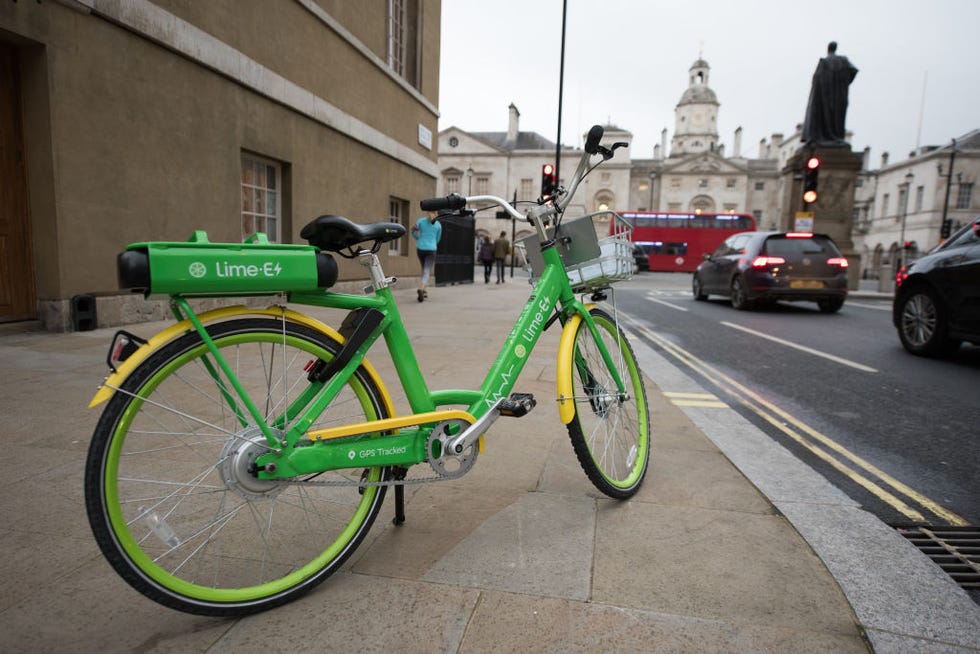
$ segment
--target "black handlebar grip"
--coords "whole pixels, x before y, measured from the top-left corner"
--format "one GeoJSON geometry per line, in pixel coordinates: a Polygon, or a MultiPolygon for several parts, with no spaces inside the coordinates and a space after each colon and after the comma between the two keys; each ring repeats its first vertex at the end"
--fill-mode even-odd
{"type": "Polygon", "coordinates": [[[599,144],[604,132],[602,126],[598,125],[594,125],[590,130],[584,147],[585,151],[590,154],[597,154],[599,144]]]}
{"type": "Polygon", "coordinates": [[[458,194],[453,193],[443,198],[435,198],[425,199],[420,202],[421,209],[425,211],[438,211],[447,209],[454,210],[463,209],[466,204],[466,198],[458,194]]]}

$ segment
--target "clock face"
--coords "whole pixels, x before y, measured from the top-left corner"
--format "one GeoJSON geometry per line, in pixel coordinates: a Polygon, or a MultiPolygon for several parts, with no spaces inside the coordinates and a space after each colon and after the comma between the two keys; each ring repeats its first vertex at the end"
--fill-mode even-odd
{"type": "Polygon", "coordinates": [[[459,143],[459,141],[457,137],[453,136],[454,137],[450,137],[449,142],[450,147],[457,147],[459,143]]]}
{"type": "Polygon", "coordinates": [[[700,112],[696,112],[691,116],[691,121],[692,125],[699,126],[703,125],[705,121],[704,114],[700,112]]]}

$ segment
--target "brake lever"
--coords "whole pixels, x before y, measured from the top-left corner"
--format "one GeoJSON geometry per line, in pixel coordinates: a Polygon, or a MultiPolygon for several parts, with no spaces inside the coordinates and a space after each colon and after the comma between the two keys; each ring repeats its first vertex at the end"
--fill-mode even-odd
{"type": "Polygon", "coordinates": [[[611,149],[600,145],[597,149],[597,152],[602,155],[604,161],[613,158],[615,150],[620,149],[618,148],[628,147],[628,143],[624,142],[617,142],[612,145],[611,149]]]}

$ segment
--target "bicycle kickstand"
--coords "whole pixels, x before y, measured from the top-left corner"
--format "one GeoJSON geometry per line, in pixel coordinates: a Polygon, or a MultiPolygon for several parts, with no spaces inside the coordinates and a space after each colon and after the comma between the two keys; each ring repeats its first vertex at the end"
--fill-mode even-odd
{"type": "MultiPolygon", "coordinates": [[[[392,521],[392,525],[399,526],[405,522],[404,499],[404,485],[395,485],[395,515],[392,521]]],[[[403,467],[394,467],[394,480],[401,481],[405,479],[407,475],[408,469],[403,467]]]]}

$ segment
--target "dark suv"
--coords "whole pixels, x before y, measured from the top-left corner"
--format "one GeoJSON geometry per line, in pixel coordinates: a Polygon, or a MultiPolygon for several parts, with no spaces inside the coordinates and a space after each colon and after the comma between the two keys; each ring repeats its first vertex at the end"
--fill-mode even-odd
{"type": "Polygon", "coordinates": [[[893,322],[903,345],[910,353],[926,356],[937,356],[954,352],[964,340],[980,345],[980,219],[975,219],[952,235],[947,241],[933,249],[921,258],[900,270],[896,278],[897,287],[893,307],[893,322]]]}
{"type": "Polygon", "coordinates": [[[847,273],[848,263],[829,236],[805,232],[743,232],[731,236],[699,265],[693,276],[692,288],[695,299],[704,301],[711,293],[729,297],[734,308],[747,309],[759,302],[773,302],[777,300],[814,301],[822,312],[836,312],[843,306],[848,288],[847,273]]]}

